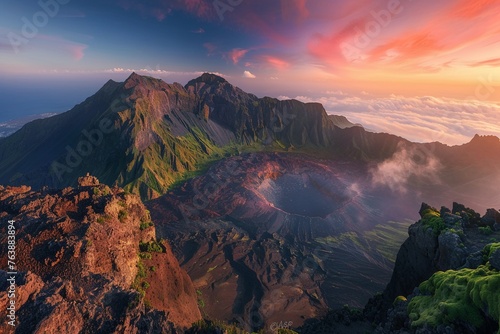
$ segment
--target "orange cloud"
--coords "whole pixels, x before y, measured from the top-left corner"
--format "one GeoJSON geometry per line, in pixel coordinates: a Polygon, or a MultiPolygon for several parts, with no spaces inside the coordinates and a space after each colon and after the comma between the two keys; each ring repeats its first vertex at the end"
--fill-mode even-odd
{"type": "Polygon", "coordinates": [[[386,59],[390,54],[394,55],[393,59],[399,62],[424,56],[440,51],[442,47],[437,40],[431,33],[425,31],[421,31],[409,36],[402,36],[375,48],[370,53],[370,58],[377,60],[386,59]]]}
{"type": "Polygon", "coordinates": [[[316,34],[312,37],[307,46],[309,54],[331,65],[338,65],[346,62],[342,49],[343,42],[344,43],[352,42],[352,40],[356,35],[357,28],[364,27],[367,21],[366,19],[359,19],[353,21],[341,30],[333,32],[332,35],[316,34]]]}
{"type": "Polygon", "coordinates": [[[271,56],[263,56],[264,60],[270,65],[280,70],[282,70],[286,69],[290,67],[290,63],[284,60],[277,57],[271,56]]]}
{"type": "Polygon", "coordinates": [[[500,58],[493,58],[495,59],[490,59],[476,62],[472,63],[467,64],[472,67],[481,66],[500,66],[500,58]]]}
{"type": "Polygon", "coordinates": [[[480,15],[484,12],[493,10],[492,6],[496,4],[497,8],[499,4],[498,0],[476,0],[472,1],[468,0],[460,0],[455,5],[450,12],[451,16],[457,16],[455,17],[465,18],[469,19],[474,18],[480,15]]]}

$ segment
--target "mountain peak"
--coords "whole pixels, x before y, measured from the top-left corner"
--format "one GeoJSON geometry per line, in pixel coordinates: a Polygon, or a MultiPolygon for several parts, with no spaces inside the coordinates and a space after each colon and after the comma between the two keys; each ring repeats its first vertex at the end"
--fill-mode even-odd
{"type": "Polygon", "coordinates": [[[476,134],[471,141],[471,143],[480,143],[487,144],[485,143],[492,144],[498,144],[500,140],[499,138],[493,135],[487,135],[481,136],[483,135],[476,134]]]}
{"type": "Polygon", "coordinates": [[[203,73],[201,76],[188,82],[187,86],[193,85],[196,83],[204,83],[209,85],[221,83],[219,84],[229,83],[223,77],[210,73],[203,73]]]}
{"type": "Polygon", "coordinates": [[[124,83],[124,87],[127,89],[134,87],[142,83],[144,78],[136,73],[137,72],[133,72],[125,81],[124,83]]]}

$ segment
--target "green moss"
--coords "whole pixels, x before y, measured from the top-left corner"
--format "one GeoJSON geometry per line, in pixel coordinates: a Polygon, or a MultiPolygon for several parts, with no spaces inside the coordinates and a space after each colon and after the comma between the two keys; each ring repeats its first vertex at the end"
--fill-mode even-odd
{"type": "Polygon", "coordinates": [[[421,221],[424,226],[431,228],[436,236],[446,229],[446,226],[438,211],[434,209],[427,209],[422,213],[422,217],[421,221]]]}
{"type": "Polygon", "coordinates": [[[403,296],[400,296],[396,297],[393,303],[393,305],[395,305],[402,302],[406,302],[407,300],[407,298],[403,296]]]}
{"type": "MultiPolygon", "coordinates": [[[[434,327],[443,324],[450,324],[462,321],[470,324],[478,329],[484,322],[483,313],[487,314],[500,323],[500,273],[490,268],[488,264],[474,269],[463,269],[455,271],[437,272],[431,278],[420,285],[420,289],[423,295],[414,297],[409,304],[408,311],[413,327],[419,327],[427,324],[434,327]]],[[[485,247],[484,253],[490,254],[493,247],[500,247],[499,243],[485,247]]]]}
{"type": "Polygon", "coordinates": [[[490,243],[483,248],[482,252],[483,258],[483,262],[486,263],[489,259],[492,253],[497,250],[500,249],[500,243],[490,243]]]}

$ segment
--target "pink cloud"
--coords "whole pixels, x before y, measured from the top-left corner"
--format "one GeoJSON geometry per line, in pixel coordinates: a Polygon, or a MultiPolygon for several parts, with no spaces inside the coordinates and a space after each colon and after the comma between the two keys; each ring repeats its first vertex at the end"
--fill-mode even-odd
{"type": "Polygon", "coordinates": [[[263,56],[263,58],[267,64],[268,64],[280,70],[283,70],[289,68],[291,64],[287,61],[283,59],[273,56],[263,56]]]}
{"type": "Polygon", "coordinates": [[[232,49],[227,55],[227,56],[234,64],[238,64],[239,62],[249,51],[248,49],[232,49]]]}
{"type": "Polygon", "coordinates": [[[366,19],[358,19],[351,22],[341,30],[335,30],[329,35],[318,33],[312,36],[309,41],[307,46],[309,54],[331,65],[337,65],[347,62],[342,47],[345,43],[351,43],[356,34],[357,28],[365,25],[367,21],[366,19]]]}
{"type": "Polygon", "coordinates": [[[473,1],[467,0],[460,0],[453,6],[450,12],[450,15],[462,18],[466,18],[469,19],[474,18],[482,14],[486,11],[490,11],[494,10],[494,7],[499,7],[499,2],[496,0],[477,0],[473,1]]]}
{"type": "Polygon", "coordinates": [[[75,60],[81,60],[84,56],[84,52],[87,48],[89,46],[85,45],[69,45],[68,44],[67,49],[72,56],[75,60]]]}
{"type": "Polygon", "coordinates": [[[54,51],[61,52],[68,54],[75,60],[80,60],[85,56],[85,51],[88,47],[88,45],[83,44],[75,42],[56,36],[40,34],[36,36],[36,40],[38,41],[37,45],[42,48],[47,49],[54,51]]]}

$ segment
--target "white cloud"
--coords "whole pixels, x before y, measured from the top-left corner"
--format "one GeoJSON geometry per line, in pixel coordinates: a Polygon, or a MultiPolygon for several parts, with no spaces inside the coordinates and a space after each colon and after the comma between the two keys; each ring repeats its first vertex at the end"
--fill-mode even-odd
{"type": "Polygon", "coordinates": [[[243,77],[247,78],[254,79],[257,77],[249,71],[244,71],[243,76],[243,77]]]}
{"type": "Polygon", "coordinates": [[[154,69],[148,68],[136,69],[116,67],[112,69],[107,69],[103,71],[92,71],[92,73],[97,73],[101,72],[108,73],[130,73],[135,72],[142,75],[149,75],[154,77],[175,76],[185,76],[190,78],[194,78],[200,76],[204,73],[208,73],[220,76],[226,78],[230,78],[230,76],[218,72],[204,71],[193,71],[189,72],[171,71],[159,69],[160,68],[154,69]]]}
{"type": "MultiPolygon", "coordinates": [[[[490,102],[470,100],[461,100],[446,98],[439,98],[426,96],[420,97],[405,97],[393,95],[385,98],[379,98],[366,95],[359,97],[335,93],[325,97],[313,98],[306,96],[298,96],[294,98],[304,102],[318,102],[323,104],[328,113],[346,116],[352,122],[361,124],[367,128],[377,132],[384,132],[394,134],[416,142],[431,142],[438,141],[451,145],[462,144],[469,141],[475,134],[500,136],[500,124],[497,119],[500,114],[500,105],[490,102]]],[[[286,96],[280,96],[279,99],[286,99],[286,96]]]]}
{"type": "Polygon", "coordinates": [[[442,167],[439,161],[430,150],[420,147],[414,145],[400,144],[397,152],[389,159],[379,164],[371,170],[372,181],[373,185],[384,185],[395,191],[403,193],[407,193],[407,186],[410,178],[415,177],[435,183],[439,182],[438,172],[442,167]]]}

